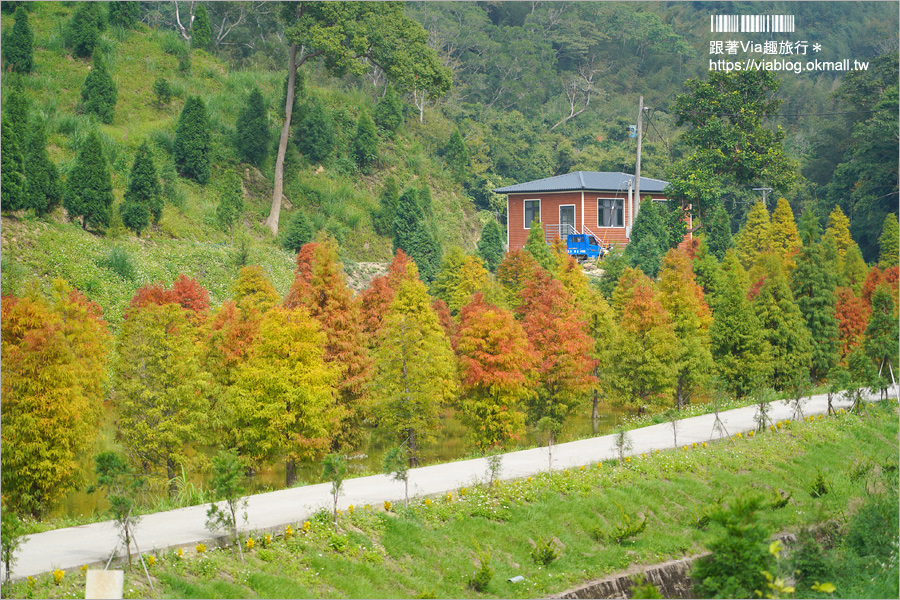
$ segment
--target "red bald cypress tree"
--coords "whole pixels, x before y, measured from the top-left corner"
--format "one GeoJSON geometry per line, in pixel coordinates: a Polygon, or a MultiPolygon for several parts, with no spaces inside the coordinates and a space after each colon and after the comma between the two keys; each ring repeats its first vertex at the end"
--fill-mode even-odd
{"type": "Polygon", "coordinates": [[[590,356],[593,348],[592,339],[587,335],[584,317],[562,284],[553,278],[543,269],[535,269],[525,280],[519,295],[520,302],[516,310],[532,347],[539,353],[536,367],[537,393],[527,401],[527,420],[548,434],[548,447],[552,450],[552,444],[558,435],[565,420],[591,388],[596,379],[592,373],[594,364],[590,356]]]}
{"type": "Polygon", "coordinates": [[[360,294],[358,301],[362,315],[362,328],[369,342],[373,343],[381,329],[384,318],[402,281],[409,278],[406,266],[411,261],[402,249],[398,249],[391,264],[387,275],[376,278],[370,283],[369,287],[360,294]]]}
{"type": "Polygon", "coordinates": [[[462,383],[462,396],[458,413],[462,421],[469,429],[469,434],[475,446],[482,451],[495,447],[502,447],[512,439],[516,439],[524,431],[525,417],[521,404],[522,400],[531,395],[531,374],[538,356],[532,349],[524,330],[510,312],[486,303],[482,293],[476,293],[470,303],[461,309],[456,349],[462,383]]]}
{"type": "Polygon", "coordinates": [[[835,315],[838,323],[839,339],[839,352],[841,362],[846,362],[847,357],[862,343],[871,310],[867,303],[861,298],[856,296],[850,287],[839,287],[836,292],[835,315]]]}

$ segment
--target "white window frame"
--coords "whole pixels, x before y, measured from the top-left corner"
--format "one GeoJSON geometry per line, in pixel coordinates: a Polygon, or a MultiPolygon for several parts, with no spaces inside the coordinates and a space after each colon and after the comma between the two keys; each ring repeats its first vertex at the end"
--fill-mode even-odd
{"type": "Polygon", "coordinates": [[[609,228],[618,228],[625,229],[626,225],[625,212],[625,198],[609,197],[597,197],[598,219],[598,227],[609,228]],[[622,225],[606,225],[602,224],[603,210],[602,202],[609,200],[615,201],[621,203],[622,221],[622,225]]]}
{"type": "Polygon", "coordinates": [[[527,220],[527,211],[525,203],[532,202],[537,202],[538,212],[538,221],[541,222],[541,199],[527,199],[523,201],[523,213],[524,229],[528,230],[532,229],[530,227],[531,221],[527,220]]]}
{"type": "Polygon", "coordinates": [[[577,204],[570,204],[566,205],[559,205],[558,220],[559,234],[561,237],[562,215],[562,209],[570,207],[572,208],[573,226],[577,233],[577,204]]]}

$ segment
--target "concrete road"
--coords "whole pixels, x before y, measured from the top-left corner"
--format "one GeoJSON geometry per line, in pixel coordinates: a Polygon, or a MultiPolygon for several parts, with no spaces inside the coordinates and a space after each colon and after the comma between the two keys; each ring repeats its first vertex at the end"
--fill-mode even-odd
{"type": "MultiPolygon", "coordinates": [[[[118,533],[110,521],[30,535],[17,554],[18,559],[12,573],[15,580],[59,569],[76,569],[83,565],[104,565],[119,542],[118,533]]],[[[320,508],[331,507],[330,482],[255,495],[248,498],[248,522],[242,529],[281,531],[288,523],[295,527],[320,508]]],[[[135,537],[142,552],[214,543],[213,537],[205,527],[207,504],[144,516],[138,524],[135,537]]],[[[418,468],[410,470],[409,492],[411,497],[442,494],[486,479],[487,464],[485,459],[474,459],[418,468]]],[[[385,499],[394,502],[404,499],[404,485],[381,475],[346,480],[338,506],[343,509],[351,504],[381,506],[385,499]]],[[[562,469],[587,465],[616,457],[613,434],[553,446],[553,469],[562,469]]],[[[502,479],[514,479],[533,475],[548,470],[548,451],[545,447],[504,454],[502,464],[502,479]]],[[[664,423],[630,431],[632,455],[674,447],[672,425],[664,423]]],[[[714,429],[715,416],[711,414],[679,420],[677,428],[678,446],[722,438],[724,433],[714,429]]],[[[720,418],[729,435],[754,429],[756,408],[752,406],[720,412],[720,418]]],[[[806,400],[802,408],[805,415],[822,414],[827,411],[827,396],[817,395],[806,400]]],[[[786,402],[772,402],[770,416],[775,421],[791,418],[794,411],[786,402]]],[[[849,408],[849,402],[836,400],[832,404],[837,408],[849,408]]],[[[892,390],[891,397],[897,397],[897,391],[892,390]]]]}

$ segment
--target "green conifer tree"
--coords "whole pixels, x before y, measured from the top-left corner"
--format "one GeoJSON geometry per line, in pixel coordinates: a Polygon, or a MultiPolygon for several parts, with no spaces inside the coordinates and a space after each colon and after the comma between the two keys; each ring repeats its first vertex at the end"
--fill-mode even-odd
{"type": "Polygon", "coordinates": [[[8,34],[3,36],[2,45],[2,54],[6,68],[20,74],[27,74],[31,72],[34,66],[33,53],[34,36],[29,24],[26,10],[22,5],[15,9],[14,18],[15,22],[8,34]]]}
{"type": "Polygon", "coordinates": [[[158,223],[162,213],[163,203],[161,186],[148,144],[144,142],[137,150],[131,172],[128,187],[124,195],[124,203],[121,210],[124,225],[130,229],[134,230],[138,236],[149,224],[152,217],[153,222],[158,223]]]}
{"type": "Polygon", "coordinates": [[[296,136],[299,150],[310,162],[317,163],[327,162],[334,152],[335,142],[334,124],[330,112],[320,100],[314,98],[303,112],[303,116],[299,121],[296,132],[296,136]]]}
{"type": "Polygon", "coordinates": [[[880,254],[878,266],[883,269],[898,265],[898,256],[900,253],[898,238],[900,238],[900,225],[898,225],[898,218],[896,213],[891,213],[886,216],[883,224],[881,236],[879,238],[880,254]]]}
{"type": "Polygon", "coordinates": [[[3,101],[2,109],[7,118],[8,125],[15,134],[20,150],[24,155],[29,135],[29,120],[30,104],[25,92],[23,78],[16,75],[9,75],[11,80],[8,91],[3,101]]]}
{"type": "Polygon", "coordinates": [[[656,277],[659,271],[662,256],[669,248],[669,235],[666,229],[659,203],[651,201],[643,201],[624,253],[625,258],[631,266],[641,269],[645,274],[652,278],[656,277]]]}
{"type": "Polygon", "coordinates": [[[153,92],[157,99],[157,107],[160,108],[166,107],[170,103],[172,95],[172,90],[167,78],[160,77],[155,80],[153,87],[153,92]]]}
{"type": "Polygon", "coordinates": [[[491,272],[496,272],[497,268],[502,260],[504,252],[504,244],[502,231],[498,223],[492,218],[483,226],[481,237],[477,245],[478,254],[482,259],[486,268],[491,272]]]}
{"type": "Polygon", "coordinates": [[[374,122],[367,112],[363,111],[358,120],[355,134],[351,143],[351,151],[354,159],[361,172],[365,174],[370,174],[375,163],[378,157],[378,138],[374,122]]]}
{"type": "Polygon", "coordinates": [[[825,257],[825,250],[822,243],[814,243],[804,247],[796,258],[796,266],[791,275],[791,286],[798,306],[804,318],[811,337],[812,347],[811,376],[816,381],[824,379],[835,365],[839,354],[839,336],[838,323],[835,311],[835,290],[837,278],[825,257]]]}
{"type": "Polygon", "coordinates": [[[532,221],[524,249],[538,264],[549,272],[555,271],[555,259],[546,241],[543,227],[540,221],[532,221]]]}
{"type": "Polygon", "coordinates": [[[747,275],[733,250],[727,252],[723,262],[721,291],[713,301],[713,322],[710,328],[711,348],[717,371],[731,392],[739,396],[752,392],[760,381],[766,381],[772,375],[772,353],[757,316],[747,297],[747,275]]]}
{"type": "Polygon", "coordinates": [[[254,88],[248,97],[246,105],[242,110],[236,123],[236,145],[240,156],[244,160],[258,166],[262,164],[268,154],[271,144],[271,138],[268,125],[267,108],[262,95],[258,88],[254,88]]]}
{"type": "Polygon", "coordinates": [[[429,225],[428,218],[430,212],[430,192],[425,188],[418,190],[409,187],[400,197],[398,201],[396,216],[394,220],[394,253],[398,249],[402,249],[418,265],[418,272],[424,282],[431,282],[438,273],[441,263],[441,248],[432,229],[429,225]]]}
{"type": "Polygon", "coordinates": [[[105,227],[109,224],[110,210],[113,203],[113,195],[110,171],[103,153],[101,142],[97,134],[92,132],[82,147],[76,160],[75,164],[66,181],[64,204],[70,219],[81,217],[83,229],[87,229],[88,224],[105,227]]]}
{"type": "Polygon", "coordinates": [[[86,78],[81,92],[81,96],[86,112],[96,114],[104,124],[112,124],[117,97],[117,88],[100,54],[93,57],[93,67],[86,78]]]}
{"type": "Polygon", "coordinates": [[[30,136],[25,161],[25,173],[28,184],[28,206],[34,210],[36,214],[43,215],[51,211],[60,204],[63,194],[62,186],[56,165],[50,160],[47,150],[47,140],[45,127],[39,125],[34,128],[30,136]]]}
{"type": "Polygon", "coordinates": [[[706,243],[710,254],[711,254],[721,261],[728,249],[733,248],[734,246],[729,217],[724,205],[720,203],[716,203],[709,217],[704,224],[704,229],[706,233],[706,243]]]}
{"type": "Polygon", "coordinates": [[[765,257],[765,279],[752,303],[764,335],[772,351],[773,373],[772,381],[776,389],[786,389],[799,377],[809,376],[813,352],[811,337],[804,318],[794,299],[784,273],[784,265],[776,253],[765,257]]]}
{"type": "Polygon", "coordinates": [[[447,163],[454,175],[458,180],[464,177],[469,161],[469,155],[461,135],[458,127],[456,127],[447,144],[444,149],[444,153],[447,163]]]}
{"type": "Polygon", "coordinates": [[[221,228],[230,234],[232,246],[234,242],[234,226],[238,221],[244,209],[244,199],[242,186],[240,177],[235,171],[229,170],[224,176],[221,184],[220,197],[220,201],[217,207],[216,212],[217,219],[221,228]]]}
{"type": "Polygon", "coordinates": [[[5,111],[2,115],[2,123],[0,127],[2,131],[2,152],[0,152],[0,162],[2,166],[0,170],[0,178],[2,182],[2,209],[7,210],[20,210],[26,208],[28,204],[28,193],[25,173],[24,158],[21,145],[14,127],[10,123],[5,111]]]}
{"type": "Polygon", "coordinates": [[[68,45],[72,50],[74,55],[79,58],[85,58],[91,56],[100,38],[100,29],[96,10],[98,6],[91,6],[99,3],[85,2],[79,4],[77,9],[68,23],[66,34],[68,45]]]}
{"type": "Polygon", "coordinates": [[[287,250],[293,253],[298,253],[303,246],[312,241],[315,235],[314,227],[303,209],[299,209],[295,214],[286,230],[282,245],[287,250]]]}
{"type": "Polygon", "coordinates": [[[806,207],[801,215],[800,223],[798,229],[799,235],[803,246],[810,246],[821,239],[821,228],[815,214],[815,209],[810,205],[806,207]]]}
{"type": "Polygon", "coordinates": [[[200,184],[205,184],[209,179],[211,171],[211,133],[207,109],[201,98],[192,95],[187,100],[180,116],[176,130],[173,146],[174,159],[179,171],[183,176],[196,179],[200,184]]]}
{"type": "Polygon", "coordinates": [[[392,136],[403,122],[403,104],[394,86],[389,84],[386,89],[385,93],[376,106],[374,114],[374,119],[377,126],[386,131],[392,136]]]}
{"type": "Polygon", "coordinates": [[[210,23],[205,5],[201,3],[197,7],[191,29],[191,47],[195,49],[197,48],[206,50],[210,47],[212,40],[212,33],[210,23]]]}
{"type": "Polygon", "coordinates": [[[136,1],[111,1],[109,4],[109,22],[116,25],[129,29],[135,26],[140,19],[140,3],[136,1]]]}
{"type": "Polygon", "coordinates": [[[395,176],[389,175],[385,181],[384,187],[379,196],[379,206],[377,210],[373,215],[373,225],[377,233],[381,235],[393,235],[393,225],[396,214],[400,193],[399,190],[399,182],[395,176]]]}
{"type": "Polygon", "coordinates": [[[872,295],[872,311],[865,334],[865,352],[874,362],[877,368],[883,373],[889,373],[892,368],[896,378],[900,363],[898,359],[900,332],[898,328],[898,312],[888,283],[882,283],[877,286],[872,295]]]}

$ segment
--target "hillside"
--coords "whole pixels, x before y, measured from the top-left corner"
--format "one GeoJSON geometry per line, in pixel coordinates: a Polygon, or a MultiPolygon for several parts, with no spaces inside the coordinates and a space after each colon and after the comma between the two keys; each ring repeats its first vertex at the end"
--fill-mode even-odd
{"type": "MultiPolygon", "coordinates": [[[[235,122],[253,86],[259,88],[265,99],[272,136],[277,132],[284,74],[278,70],[239,68],[202,50],[191,50],[189,72],[179,67],[186,46],[176,33],[138,24],[133,31],[110,25],[102,34],[98,46],[119,89],[113,122],[107,125],[82,111],[80,91],[91,61],[74,58],[63,42],[65,24],[78,4],[47,3],[32,5],[29,20],[35,36],[35,72],[22,80],[32,122],[46,124],[49,154],[65,180],[90,129],[98,130],[110,166],[116,205],[120,207],[137,147],[147,141],[162,182],[166,202],[160,222],[140,237],[125,229],[116,210],[108,230],[88,231],[68,221],[62,208],[39,220],[31,214],[4,212],[2,226],[3,293],[23,294],[33,284],[48,292],[54,279],[62,277],[100,303],[109,322],[115,327],[128,301],[139,286],[156,281],[171,282],[179,272],[198,279],[209,292],[214,306],[228,297],[240,264],[260,264],[280,294],[286,293],[292,279],[293,258],[263,226],[272,197],[273,151],[260,169],[239,161],[234,146],[235,122]],[[207,105],[213,133],[212,176],[206,186],[176,175],[173,159],[173,140],[179,115],[187,97],[198,94],[207,105]],[[224,173],[232,168],[241,175],[245,206],[233,247],[215,219],[224,173]],[[151,84],[159,77],[168,80],[173,98],[167,106],[158,106],[151,84]]],[[[381,145],[378,170],[364,177],[345,158],[326,165],[308,163],[291,144],[281,222],[282,234],[298,210],[305,211],[315,230],[324,230],[339,241],[351,284],[359,290],[380,270],[355,263],[386,263],[391,257],[391,239],[373,231],[371,214],[378,210],[378,197],[388,176],[394,176],[404,185],[427,185],[432,193],[437,232],[442,244],[473,250],[481,227],[475,208],[436,155],[437,135],[451,127],[441,114],[429,112],[428,128],[411,123],[381,145]]],[[[323,99],[333,110],[339,134],[336,144],[347,146],[347,134],[363,109],[371,112],[375,97],[366,90],[351,89],[312,74],[304,96],[323,99]]],[[[3,72],[4,103],[16,75],[3,72]]],[[[3,14],[4,28],[11,15],[3,14]]]]}

